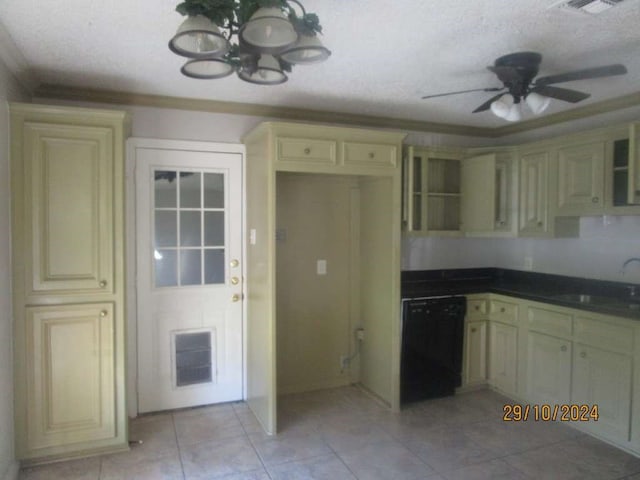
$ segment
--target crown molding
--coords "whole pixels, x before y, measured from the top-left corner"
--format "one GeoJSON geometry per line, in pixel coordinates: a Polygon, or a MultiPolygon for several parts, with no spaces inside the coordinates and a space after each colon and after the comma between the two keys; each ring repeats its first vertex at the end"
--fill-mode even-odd
{"type": "Polygon", "coordinates": [[[288,120],[390,129],[404,131],[417,131],[466,136],[485,137],[495,137],[494,129],[479,127],[384,117],[352,114],[328,111],[231,102],[201,99],[141,94],[106,90],[79,88],[57,85],[43,84],[36,89],[35,96],[52,99],[154,107],[264,117],[282,120],[288,120]]]}
{"type": "Polygon", "coordinates": [[[495,128],[480,127],[365,115],[361,115],[327,111],[221,101],[134,93],[97,89],[79,88],[60,85],[43,84],[36,88],[34,95],[38,97],[61,100],[91,102],[130,106],[140,106],[264,117],[273,119],[346,125],[418,132],[425,132],[476,137],[496,138],[546,127],[640,105],[640,92],[635,93],[553,114],[495,128]]]}

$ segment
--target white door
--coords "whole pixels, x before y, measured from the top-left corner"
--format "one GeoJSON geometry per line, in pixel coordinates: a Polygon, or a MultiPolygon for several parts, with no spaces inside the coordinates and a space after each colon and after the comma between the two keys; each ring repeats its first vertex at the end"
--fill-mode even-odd
{"type": "Polygon", "coordinates": [[[151,142],[145,147],[135,146],[136,172],[138,390],[138,412],[147,412],[237,400],[242,398],[243,376],[242,330],[243,314],[242,287],[242,179],[243,159],[242,146],[185,142],[151,142]]]}

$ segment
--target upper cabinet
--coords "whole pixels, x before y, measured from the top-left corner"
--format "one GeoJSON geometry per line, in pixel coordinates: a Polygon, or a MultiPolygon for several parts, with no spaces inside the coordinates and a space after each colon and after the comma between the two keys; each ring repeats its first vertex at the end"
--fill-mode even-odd
{"type": "Polygon", "coordinates": [[[577,215],[602,212],[605,203],[604,190],[605,141],[587,143],[564,147],[557,150],[557,194],[556,215],[577,215]]]}
{"type": "Polygon", "coordinates": [[[475,156],[464,159],[461,163],[461,229],[467,236],[484,235],[513,235],[515,223],[515,203],[513,198],[514,184],[513,177],[515,169],[511,152],[495,152],[475,156]]]}
{"type": "Polygon", "coordinates": [[[455,149],[416,147],[406,147],[404,165],[404,231],[419,235],[438,235],[554,237],[571,237],[579,235],[579,220],[582,215],[640,215],[640,122],[629,125],[616,126],[510,147],[455,149]]]}
{"type": "Polygon", "coordinates": [[[430,149],[415,147],[406,147],[404,161],[404,186],[405,190],[403,220],[406,231],[416,234],[427,235],[455,236],[460,235],[461,195],[461,165],[460,160],[463,154],[462,150],[448,149],[430,149]]]}

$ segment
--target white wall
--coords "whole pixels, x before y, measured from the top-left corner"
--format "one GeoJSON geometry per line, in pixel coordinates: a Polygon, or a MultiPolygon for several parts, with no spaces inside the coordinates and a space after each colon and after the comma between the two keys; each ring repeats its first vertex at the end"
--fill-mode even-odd
{"type": "Polygon", "coordinates": [[[20,101],[26,99],[26,93],[21,90],[16,80],[9,72],[4,63],[0,60],[0,479],[10,480],[17,477],[17,465],[14,458],[13,425],[13,373],[11,287],[10,213],[9,166],[9,134],[8,101],[20,101]]]}
{"type": "Polygon", "coordinates": [[[640,263],[633,263],[628,266],[624,275],[621,270],[623,262],[630,257],[640,257],[640,216],[603,216],[598,217],[583,217],[580,222],[580,238],[548,239],[519,238],[515,239],[439,238],[416,238],[403,240],[403,269],[413,270],[476,267],[496,267],[520,270],[524,270],[524,257],[531,257],[533,261],[533,270],[539,272],[623,282],[640,283],[640,263]]]}

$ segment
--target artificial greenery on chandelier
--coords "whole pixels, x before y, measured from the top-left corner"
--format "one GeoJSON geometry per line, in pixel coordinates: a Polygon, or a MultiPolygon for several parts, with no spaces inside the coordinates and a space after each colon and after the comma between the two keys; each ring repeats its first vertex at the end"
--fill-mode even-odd
{"type": "Polygon", "coordinates": [[[245,81],[266,85],[280,84],[287,80],[286,72],[290,72],[292,65],[317,63],[327,59],[332,53],[323,46],[318,37],[322,30],[318,16],[307,12],[298,0],[186,0],[176,6],[176,11],[187,18],[168,45],[175,54],[191,58],[181,69],[182,73],[192,78],[209,79],[225,77],[235,72],[245,81]]]}

